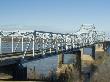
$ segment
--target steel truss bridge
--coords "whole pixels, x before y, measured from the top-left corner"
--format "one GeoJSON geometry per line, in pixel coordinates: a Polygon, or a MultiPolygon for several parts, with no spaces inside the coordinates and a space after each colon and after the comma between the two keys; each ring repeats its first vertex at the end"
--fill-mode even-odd
{"type": "Polygon", "coordinates": [[[67,34],[59,33],[49,32],[33,30],[35,31],[21,31],[23,30],[15,31],[0,31],[0,58],[1,64],[6,60],[8,62],[13,59],[23,59],[29,57],[35,58],[33,57],[37,56],[45,56],[47,54],[58,53],[60,51],[66,51],[66,52],[72,49],[79,49],[86,46],[90,46],[101,42],[108,41],[109,41],[109,37],[107,36],[105,32],[98,32],[95,27],[94,25],[88,25],[84,24],[86,25],[81,25],[80,29],[73,33],[65,33],[67,34]]]}

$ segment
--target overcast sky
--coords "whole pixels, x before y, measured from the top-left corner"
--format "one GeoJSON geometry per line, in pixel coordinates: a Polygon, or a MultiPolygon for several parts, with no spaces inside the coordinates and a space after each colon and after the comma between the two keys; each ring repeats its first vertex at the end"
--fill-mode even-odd
{"type": "Polygon", "coordinates": [[[10,29],[8,30],[17,29],[23,29],[40,30],[58,32],[72,32],[80,27],[81,24],[95,24],[97,29],[100,30],[106,31],[110,31],[110,0],[0,0],[0,25],[26,25],[23,28],[19,26],[17,27],[11,27],[11,26],[7,28],[1,27],[0,29],[4,29],[5,30],[10,29]],[[27,26],[29,27],[26,27],[27,26]]]}

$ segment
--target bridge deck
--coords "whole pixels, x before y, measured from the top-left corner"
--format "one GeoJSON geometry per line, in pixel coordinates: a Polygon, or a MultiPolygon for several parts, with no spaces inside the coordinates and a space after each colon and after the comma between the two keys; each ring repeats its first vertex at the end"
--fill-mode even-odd
{"type": "MultiPolygon", "coordinates": [[[[55,52],[56,51],[51,51],[51,53],[48,51],[44,53],[46,54],[42,55],[42,52],[39,52],[38,50],[34,51],[36,52],[34,56],[33,55],[32,51],[28,51],[26,55],[25,55],[23,59],[23,53],[23,52],[10,53],[6,53],[0,56],[0,61],[1,59],[0,64],[0,66],[11,64],[15,63],[21,61],[19,60],[25,59],[29,61],[30,60],[37,59],[41,58],[39,59],[43,58],[54,55],[57,55],[59,53],[63,53],[61,51],[55,52]]],[[[63,51],[64,55],[66,53],[71,53],[69,54],[73,53],[69,50],[65,51],[63,51]]]]}

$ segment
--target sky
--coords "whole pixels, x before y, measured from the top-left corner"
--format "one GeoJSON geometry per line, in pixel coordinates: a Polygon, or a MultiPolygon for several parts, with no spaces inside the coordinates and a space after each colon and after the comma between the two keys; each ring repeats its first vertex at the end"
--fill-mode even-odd
{"type": "Polygon", "coordinates": [[[40,30],[47,31],[58,32],[69,33],[80,28],[81,24],[94,24],[98,30],[109,32],[110,30],[110,0],[0,0],[0,25],[6,25],[10,27],[0,27],[1,30],[14,30],[18,29],[25,30],[23,29],[40,30]],[[12,24],[12,28],[11,26],[12,24]]]}

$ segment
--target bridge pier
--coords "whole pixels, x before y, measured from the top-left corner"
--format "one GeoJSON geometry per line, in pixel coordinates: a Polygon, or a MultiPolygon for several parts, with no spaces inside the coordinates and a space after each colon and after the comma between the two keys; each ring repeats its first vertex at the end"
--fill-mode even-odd
{"type": "MultiPolygon", "coordinates": [[[[103,55],[108,53],[108,50],[110,43],[109,41],[106,41],[101,43],[95,44],[95,52],[99,54],[99,53],[103,53],[103,55]]],[[[98,55],[97,56],[98,58],[98,55]]]]}
{"type": "Polygon", "coordinates": [[[80,51],[81,51],[81,55],[85,54],[84,53],[84,48],[81,48],[80,51]]]}
{"type": "Polygon", "coordinates": [[[23,53],[24,50],[24,39],[22,35],[21,44],[21,49],[23,53]]]}
{"type": "Polygon", "coordinates": [[[97,43],[99,44],[95,44],[95,51],[98,52],[104,52],[105,50],[105,43],[97,43]]]}
{"type": "Polygon", "coordinates": [[[103,44],[103,50],[106,51],[107,51],[110,46],[110,42],[109,41],[105,41],[103,44]]]}
{"type": "Polygon", "coordinates": [[[60,68],[64,62],[64,55],[63,51],[59,51],[58,54],[58,68],[60,68]]]}
{"type": "MultiPolygon", "coordinates": [[[[76,61],[75,68],[77,69],[79,73],[79,77],[81,78],[81,51],[79,50],[75,52],[76,56],[76,61]]],[[[73,52],[74,54],[74,51],[73,52]]]]}
{"type": "MultiPolygon", "coordinates": [[[[91,48],[92,51],[91,53],[92,58],[95,59],[95,45],[89,46],[87,48],[91,48]]],[[[83,55],[88,55],[88,54],[84,54],[84,48],[82,48],[80,50],[81,51],[81,55],[83,56],[83,55]]],[[[86,48],[86,47],[85,47],[86,48]]]]}
{"type": "Polygon", "coordinates": [[[92,48],[92,57],[95,61],[95,45],[92,45],[91,50],[92,48]]]}
{"type": "MultiPolygon", "coordinates": [[[[69,79],[69,78],[71,78],[71,77],[69,77],[69,74],[73,74],[74,73],[74,75],[75,75],[75,73],[77,73],[76,76],[78,75],[78,77],[81,80],[81,68],[82,66],[81,66],[81,51],[79,50],[74,51],[72,50],[72,52],[71,53],[75,55],[75,60],[76,60],[75,64],[64,64],[64,55],[62,51],[59,52],[59,54],[58,54],[58,68],[57,68],[57,76],[59,79],[60,75],[63,77],[62,75],[66,75],[67,78],[69,79]],[[69,72],[70,70],[71,72],[69,72]],[[75,68],[75,69],[74,69],[75,68]],[[72,69],[73,69],[73,70],[72,69]],[[69,77],[69,78],[68,77],[69,77]]],[[[75,77],[75,76],[72,76],[72,77],[75,77]]],[[[74,61],[73,61],[74,62],[74,61]]],[[[66,79],[66,78],[65,79],[66,79]]]]}
{"type": "Polygon", "coordinates": [[[92,51],[91,55],[94,60],[96,59],[96,52],[106,52],[108,48],[108,44],[105,42],[103,43],[95,44],[89,47],[90,49],[91,47],[92,51]]]}
{"type": "Polygon", "coordinates": [[[96,50],[96,52],[106,52],[108,50],[110,43],[109,41],[106,41],[101,43],[95,44],[96,50]]]}

